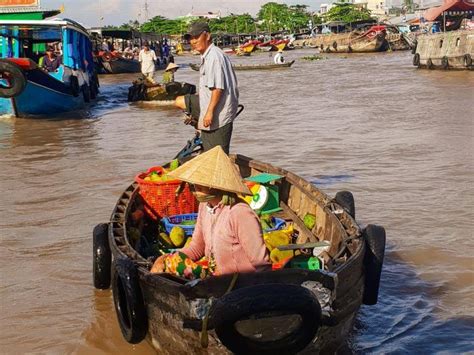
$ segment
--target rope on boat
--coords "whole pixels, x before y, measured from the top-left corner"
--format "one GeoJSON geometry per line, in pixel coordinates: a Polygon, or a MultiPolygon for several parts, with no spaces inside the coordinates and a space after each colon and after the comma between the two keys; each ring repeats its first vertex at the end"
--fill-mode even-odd
{"type": "MultiPolygon", "coordinates": [[[[208,328],[207,330],[208,325],[210,312],[212,305],[212,299],[209,307],[203,320],[202,325],[201,337],[200,338],[201,345],[204,349],[208,347],[209,340],[208,335],[208,328]]],[[[236,282],[238,278],[238,273],[234,273],[232,279],[228,288],[224,294],[223,296],[231,292],[235,286],[236,282]]]]}

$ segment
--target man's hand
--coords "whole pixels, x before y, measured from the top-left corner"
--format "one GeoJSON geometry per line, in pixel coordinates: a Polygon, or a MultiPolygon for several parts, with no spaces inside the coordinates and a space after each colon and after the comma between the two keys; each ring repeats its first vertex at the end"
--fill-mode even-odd
{"type": "Polygon", "coordinates": [[[213,119],[213,113],[211,112],[207,112],[203,119],[203,126],[207,128],[211,126],[213,119]]]}

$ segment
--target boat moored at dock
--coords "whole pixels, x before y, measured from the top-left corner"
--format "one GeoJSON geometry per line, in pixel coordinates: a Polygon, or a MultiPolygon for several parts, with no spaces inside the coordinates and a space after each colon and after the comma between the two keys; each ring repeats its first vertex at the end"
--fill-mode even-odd
{"type": "Polygon", "coordinates": [[[470,30],[459,30],[457,31],[442,32],[433,34],[426,34],[418,36],[416,51],[413,57],[413,65],[419,68],[434,69],[463,69],[474,70],[473,62],[474,54],[474,31],[470,30]]]}
{"type": "Polygon", "coordinates": [[[419,68],[436,69],[465,69],[470,70],[474,69],[473,61],[474,55],[474,24],[473,20],[474,10],[474,3],[471,1],[455,0],[446,0],[443,5],[429,9],[425,12],[424,17],[429,21],[433,21],[442,32],[426,33],[418,36],[416,42],[416,47],[413,52],[413,65],[419,68]]]}
{"type": "Polygon", "coordinates": [[[96,98],[99,90],[99,81],[94,69],[94,63],[92,53],[92,44],[86,30],[79,24],[71,20],[59,20],[50,20],[0,21],[0,44],[1,48],[0,69],[0,115],[9,114],[19,117],[51,115],[83,108],[85,104],[96,98]],[[41,65],[46,50],[52,44],[56,45],[58,65],[54,70],[49,71],[41,65]]]}

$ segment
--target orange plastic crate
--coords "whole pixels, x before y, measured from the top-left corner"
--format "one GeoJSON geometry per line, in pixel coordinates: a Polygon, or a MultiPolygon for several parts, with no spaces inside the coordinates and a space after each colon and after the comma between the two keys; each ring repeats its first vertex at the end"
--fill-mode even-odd
{"type": "Polygon", "coordinates": [[[167,216],[197,212],[199,204],[191,192],[188,185],[186,184],[182,192],[176,197],[176,191],[182,181],[178,180],[172,180],[161,182],[145,181],[144,178],[154,171],[158,172],[161,175],[164,171],[163,167],[158,166],[147,169],[147,172],[138,174],[135,179],[139,186],[139,194],[142,198],[145,206],[145,210],[152,219],[162,218],[167,216]]]}

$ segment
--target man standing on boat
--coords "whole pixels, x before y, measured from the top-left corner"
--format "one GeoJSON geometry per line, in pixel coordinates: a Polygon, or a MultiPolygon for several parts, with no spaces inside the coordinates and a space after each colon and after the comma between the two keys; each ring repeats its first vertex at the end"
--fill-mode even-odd
{"type": "Polygon", "coordinates": [[[143,47],[139,54],[139,61],[141,64],[141,71],[145,78],[149,81],[154,84],[155,82],[154,78],[155,68],[155,63],[157,59],[156,55],[154,51],[150,49],[149,45],[146,41],[143,47]]]}
{"type": "Polygon", "coordinates": [[[219,144],[227,154],[229,153],[230,143],[233,127],[233,122],[237,114],[239,94],[237,80],[231,62],[224,52],[212,43],[211,35],[208,23],[199,21],[192,24],[184,38],[190,41],[192,48],[201,54],[201,61],[199,87],[199,99],[200,113],[197,127],[201,132],[201,138],[204,150],[206,152],[219,144]]]}

